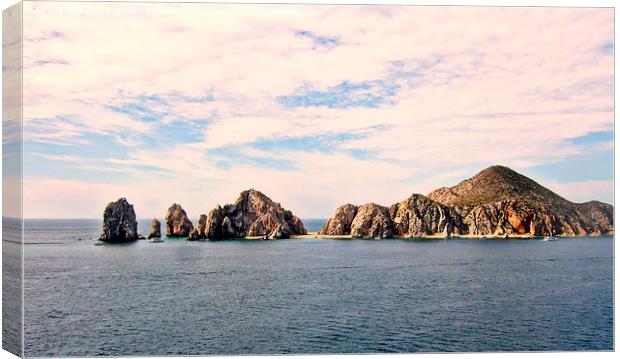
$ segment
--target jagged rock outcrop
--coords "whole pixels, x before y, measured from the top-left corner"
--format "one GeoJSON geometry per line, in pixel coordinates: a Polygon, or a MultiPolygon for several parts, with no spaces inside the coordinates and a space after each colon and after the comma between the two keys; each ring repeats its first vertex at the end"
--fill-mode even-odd
{"type": "Polygon", "coordinates": [[[136,217],[133,206],[124,198],[120,198],[116,202],[112,202],[107,205],[104,211],[102,233],[99,240],[107,242],[124,242],[136,240],[138,238],[136,217]]]}
{"type": "Polygon", "coordinates": [[[614,211],[613,206],[599,201],[589,201],[579,205],[577,212],[578,212],[579,221],[584,224],[587,233],[593,235],[604,235],[613,234],[614,228],[613,230],[614,211]]]}
{"type": "Polygon", "coordinates": [[[392,224],[388,208],[372,203],[371,203],[358,207],[357,213],[351,225],[351,236],[355,238],[374,238],[379,239],[392,237],[393,233],[392,224]]]}
{"type": "Polygon", "coordinates": [[[197,240],[206,239],[207,237],[206,231],[207,227],[208,218],[205,214],[201,214],[199,220],[198,225],[189,233],[188,240],[197,240]]]}
{"type": "Polygon", "coordinates": [[[345,205],[338,207],[334,215],[328,220],[319,233],[325,235],[339,235],[343,233],[351,233],[351,225],[357,213],[358,207],[352,204],[345,204],[345,205]]]}
{"type": "Polygon", "coordinates": [[[155,219],[153,219],[151,223],[151,231],[148,237],[148,239],[157,238],[161,238],[161,224],[159,220],[155,219]]]}
{"type": "Polygon", "coordinates": [[[492,166],[453,187],[441,187],[426,196],[415,194],[404,201],[390,206],[388,219],[383,212],[373,207],[372,215],[366,208],[363,218],[358,219],[361,207],[346,205],[339,208],[334,216],[330,218],[320,233],[334,235],[351,235],[355,237],[376,237],[375,232],[363,230],[353,230],[353,223],[363,223],[362,229],[374,223],[381,223],[384,236],[392,235],[406,237],[419,237],[429,235],[442,235],[446,237],[453,235],[499,236],[506,237],[513,235],[538,236],[557,235],[566,235],[570,236],[589,235],[595,236],[613,234],[613,206],[596,201],[579,204],[567,200],[532,180],[504,166],[492,166]],[[349,222],[349,216],[355,212],[353,221],[349,222]]]}
{"type": "Polygon", "coordinates": [[[272,239],[287,238],[292,235],[299,234],[307,234],[302,221],[287,210],[283,209],[279,203],[274,202],[264,194],[254,189],[250,189],[241,193],[239,197],[234,204],[228,204],[223,207],[219,206],[212,210],[207,217],[205,233],[206,237],[210,239],[241,238],[255,236],[266,237],[272,239]]]}
{"type": "Polygon", "coordinates": [[[165,218],[166,220],[166,235],[174,237],[185,237],[189,235],[193,228],[193,224],[189,219],[186,213],[180,205],[174,203],[168,210],[165,218]]]}
{"type": "Polygon", "coordinates": [[[211,239],[228,238],[234,238],[235,236],[234,230],[230,229],[230,220],[227,216],[226,219],[227,230],[226,235],[223,230],[223,224],[224,216],[222,215],[223,211],[223,207],[219,206],[210,211],[207,218],[206,230],[206,237],[211,239]]]}
{"type": "Polygon", "coordinates": [[[462,223],[460,215],[450,207],[441,204],[419,194],[414,194],[407,199],[399,203],[392,205],[389,210],[393,225],[393,231],[395,235],[403,237],[422,237],[428,235],[442,234],[447,237],[453,234],[462,234],[467,231],[466,227],[462,223]]]}

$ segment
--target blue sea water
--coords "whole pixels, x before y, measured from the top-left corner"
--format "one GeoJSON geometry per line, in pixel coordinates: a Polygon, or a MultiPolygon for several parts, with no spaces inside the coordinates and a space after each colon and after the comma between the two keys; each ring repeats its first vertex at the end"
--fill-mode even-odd
{"type": "Polygon", "coordinates": [[[319,232],[327,220],[325,219],[303,219],[304,226],[308,232],[319,232]]]}
{"type": "MultiPolygon", "coordinates": [[[[534,240],[358,240],[296,239],[272,241],[251,241],[189,242],[179,239],[156,243],[141,240],[129,244],[94,246],[101,221],[89,220],[27,220],[25,235],[25,356],[166,355],[214,354],[435,352],[582,350],[613,350],[613,238],[568,238],[553,242],[534,240]]],[[[150,221],[139,221],[139,228],[146,233],[150,221]]],[[[310,232],[323,223],[318,219],[312,225],[306,224],[310,232]]]]}

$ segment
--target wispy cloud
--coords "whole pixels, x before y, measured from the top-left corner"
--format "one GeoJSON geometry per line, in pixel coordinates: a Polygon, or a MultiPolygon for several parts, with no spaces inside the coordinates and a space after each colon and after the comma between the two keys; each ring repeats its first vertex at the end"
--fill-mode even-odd
{"type": "Polygon", "coordinates": [[[205,91],[204,94],[196,95],[191,95],[175,90],[160,94],[139,94],[135,95],[129,94],[121,89],[118,93],[116,101],[108,104],[103,104],[104,107],[112,111],[128,115],[134,119],[149,122],[158,122],[156,121],[170,122],[178,119],[191,120],[197,117],[202,118],[207,117],[206,114],[190,114],[185,111],[179,111],[179,107],[185,105],[199,105],[209,104],[215,100],[211,91],[205,91]]]}
{"type": "MultiPolygon", "coordinates": [[[[427,192],[439,186],[449,185],[495,162],[511,166],[562,190],[569,199],[588,197],[610,201],[612,191],[601,182],[612,180],[609,174],[594,169],[612,167],[613,93],[613,9],[570,8],[316,6],[282,5],[268,16],[256,16],[272,8],[261,5],[239,5],[175,4],[175,12],[165,12],[167,4],[138,4],[146,10],[125,16],[108,16],[124,4],[100,3],[96,12],[64,17],[59,10],[77,4],[36,2],[36,10],[26,4],[24,62],[29,69],[24,81],[24,113],[26,149],[32,153],[25,162],[27,180],[39,186],[37,202],[45,197],[44,185],[76,187],[75,207],[96,217],[110,196],[132,196],[141,216],[156,215],[172,201],[181,201],[194,216],[234,196],[247,187],[260,188],[302,216],[326,216],[342,201],[392,203],[412,192],[427,192]],[[107,179],[104,195],[95,202],[86,194],[101,183],[101,175],[107,179]],[[565,163],[580,163],[582,177],[569,176],[565,163]],[[166,187],[168,194],[152,196],[166,187]],[[67,73],[80,75],[67,81],[67,73]],[[102,166],[111,170],[102,175],[102,166]]],[[[26,213],[44,217],[46,209],[35,206],[34,197],[26,206],[26,213]]]]}
{"type": "Polygon", "coordinates": [[[279,96],[277,99],[282,105],[289,108],[302,107],[316,107],[339,108],[362,107],[377,107],[387,101],[391,97],[395,95],[398,88],[397,85],[387,83],[382,80],[377,80],[373,81],[366,81],[358,83],[352,83],[344,81],[335,86],[322,90],[315,90],[312,85],[306,85],[296,90],[292,95],[284,96],[279,96]]]}
{"type": "Polygon", "coordinates": [[[314,33],[310,31],[303,30],[294,31],[296,36],[310,40],[314,45],[313,49],[328,50],[340,45],[340,41],[339,37],[335,36],[329,37],[331,36],[321,36],[314,33]]]}
{"type": "Polygon", "coordinates": [[[46,60],[38,60],[33,63],[40,66],[47,65],[66,65],[69,63],[65,60],[48,59],[46,60]]]}

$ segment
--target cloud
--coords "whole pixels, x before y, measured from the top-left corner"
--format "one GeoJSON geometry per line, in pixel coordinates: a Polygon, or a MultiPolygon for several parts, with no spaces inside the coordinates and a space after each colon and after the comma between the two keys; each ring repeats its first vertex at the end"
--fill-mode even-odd
{"type": "MultiPolygon", "coordinates": [[[[555,163],[578,160],[586,166],[613,166],[608,157],[589,165],[585,159],[597,153],[610,154],[613,128],[613,9],[560,8],[435,7],[173,4],[89,4],[87,11],[83,4],[35,2],[25,5],[24,64],[28,71],[24,81],[24,117],[26,146],[34,155],[25,160],[27,179],[34,183],[73,186],[59,168],[79,179],[84,192],[81,214],[90,206],[86,192],[95,188],[107,167],[110,197],[120,191],[130,198],[133,193],[146,216],[154,215],[173,201],[185,201],[193,213],[205,212],[214,204],[232,200],[243,189],[255,186],[303,216],[325,217],[341,202],[375,201],[389,205],[413,192],[425,193],[439,186],[450,185],[496,162],[523,171],[555,163]],[[148,189],[168,191],[149,200],[148,189]],[[121,11],[124,6],[140,11],[121,11]]],[[[569,199],[587,197],[609,200],[613,192],[605,186],[560,187],[569,199]]],[[[574,183],[561,171],[541,172],[540,181],[574,183]]]]}
{"type": "Polygon", "coordinates": [[[103,107],[115,112],[127,115],[132,118],[147,122],[155,122],[159,121],[167,123],[176,120],[181,119],[185,120],[202,119],[206,118],[204,105],[214,101],[213,95],[208,91],[204,91],[204,94],[193,95],[189,95],[179,91],[171,91],[161,94],[140,94],[136,95],[128,94],[121,89],[118,94],[116,101],[108,104],[102,104],[103,107]],[[191,106],[199,106],[202,112],[194,113],[183,109],[191,108],[191,106]]]}
{"type": "Polygon", "coordinates": [[[350,108],[351,107],[377,107],[385,102],[389,97],[394,96],[397,89],[396,85],[387,83],[381,80],[376,80],[357,83],[351,83],[344,81],[323,91],[314,89],[312,85],[307,85],[298,89],[291,95],[277,97],[277,101],[285,107],[289,108],[304,107],[350,108]]]}
{"type": "Polygon", "coordinates": [[[318,50],[328,50],[340,45],[340,41],[339,37],[319,36],[310,31],[300,30],[295,31],[295,35],[304,38],[309,39],[314,45],[313,49],[318,50]]]}
{"type": "Polygon", "coordinates": [[[63,60],[49,59],[45,59],[47,60],[39,60],[35,61],[35,65],[43,66],[44,65],[67,65],[68,63],[67,61],[63,60]]]}

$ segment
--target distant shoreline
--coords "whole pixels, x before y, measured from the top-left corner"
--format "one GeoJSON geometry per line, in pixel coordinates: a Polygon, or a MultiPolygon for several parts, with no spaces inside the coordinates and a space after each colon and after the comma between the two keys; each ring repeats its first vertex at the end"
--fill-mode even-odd
{"type": "MultiPolygon", "coordinates": [[[[345,241],[353,241],[357,240],[366,241],[402,240],[423,241],[454,240],[542,240],[546,238],[545,236],[513,235],[507,237],[486,235],[456,235],[449,237],[438,235],[430,235],[419,237],[409,237],[395,236],[384,238],[354,237],[350,235],[322,235],[314,232],[303,235],[293,235],[288,238],[278,239],[280,240],[287,239],[295,240],[312,239],[340,240],[345,241]]],[[[266,239],[262,236],[247,236],[247,237],[216,239],[207,239],[193,242],[215,242],[238,241],[277,241],[279,240],[266,239]]],[[[578,236],[570,235],[557,235],[552,237],[559,238],[578,238],[582,237],[593,238],[613,238],[615,234],[606,234],[597,236],[589,235],[578,236]]],[[[167,237],[166,240],[187,240],[187,237],[167,237]]]]}
{"type": "MultiPolygon", "coordinates": [[[[355,237],[351,235],[324,235],[317,232],[310,232],[304,235],[293,235],[288,239],[322,239],[351,240],[384,240],[397,239],[407,240],[411,239],[418,240],[430,240],[453,239],[542,239],[546,236],[514,235],[509,235],[507,238],[503,236],[483,235],[453,235],[449,237],[440,234],[434,235],[427,235],[419,237],[412,237],[394,236],[386,238],[379,238],[355,237]]],[[[588,235],[581,236],[571,235],[557,235],[552,237],[563,238],[592,237],[613,237],[614,233],[611,233],[598,236],[588,235]]],[[[243,240],[262,240],[263,236],[248,236],[250,237],[237,238],[243,240]]]]}

